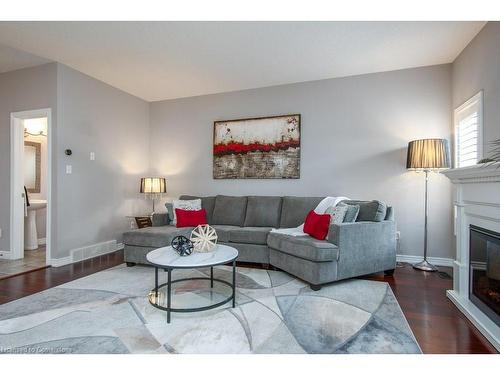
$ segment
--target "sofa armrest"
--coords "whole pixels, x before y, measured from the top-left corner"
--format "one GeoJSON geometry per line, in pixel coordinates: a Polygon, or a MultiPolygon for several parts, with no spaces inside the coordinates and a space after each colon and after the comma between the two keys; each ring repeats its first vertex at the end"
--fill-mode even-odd
{"type": "Polygon", "coordinates": [[[168,213],[154,213],[152,217],[152,223],[153,227],[168,225],[170,222],[169,216],[168,213]]]}
{"type": "Polygon", "coordinates": [[[394,221],[383,221],[381,222],[360,222],[336,224],[330,225],[328,236],[328,240],[339,247],[338,273],[339,279],[343,279],[387,270],[394,269],[396,265],[396,225],[394,221]]]}

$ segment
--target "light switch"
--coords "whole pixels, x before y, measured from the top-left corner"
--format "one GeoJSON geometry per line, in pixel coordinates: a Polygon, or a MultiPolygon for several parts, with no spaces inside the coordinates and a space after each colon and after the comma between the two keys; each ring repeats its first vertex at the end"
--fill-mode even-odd
{"type": "Polygon", "coordinates": [[[95,152],[90,152],[90,160],[93,160],[91,161],[95,160],[95,152]]]}
{"type": "Polygon", "coordinates": [[[72,172],[72,165],[66,165],[66,174],[71,174],[72,172]]]}

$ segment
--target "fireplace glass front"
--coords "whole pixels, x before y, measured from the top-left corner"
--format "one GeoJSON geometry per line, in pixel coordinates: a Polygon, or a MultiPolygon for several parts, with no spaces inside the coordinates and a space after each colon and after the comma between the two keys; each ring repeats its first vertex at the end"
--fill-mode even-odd
{"type": "Polygon", "coordinates": [[[493,321],[500,326],[500,233],[494,232],[474,225],[470,225],[470,258],[469,256],[470,268],[469,297],[472,302],[493,321]]]}

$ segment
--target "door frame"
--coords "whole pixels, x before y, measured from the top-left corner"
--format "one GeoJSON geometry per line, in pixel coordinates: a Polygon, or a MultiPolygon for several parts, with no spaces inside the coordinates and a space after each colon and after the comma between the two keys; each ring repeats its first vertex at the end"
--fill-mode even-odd
{"type": "Polygon", "coordinates": [[[24,257],[24,165],[24,128],[22,120],[31,118],[46,117],[47,121],[47,178],[45,182],[47,191],[46,245],[46,264],[51,265],[52,241],[51,231],[52,225],[52,207],[53,207],[51,186],[52,184],[52,113],[51,108],[38,109],[16,112],[11,112],[10,118],[11,126],[11,161],[10,165],[11,169],[10,220],[10,259],[20,259],[24,257]]]}

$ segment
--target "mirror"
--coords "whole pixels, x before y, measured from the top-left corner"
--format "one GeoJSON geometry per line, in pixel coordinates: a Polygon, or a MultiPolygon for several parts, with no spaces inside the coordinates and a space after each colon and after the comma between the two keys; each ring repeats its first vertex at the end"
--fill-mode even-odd
{"type": "Polygon", "coordinates": [[[41,160],[41,143],[28,141],[24,141],[24,182],[27,189],[29,193],[40,193],[41,160]]]}

